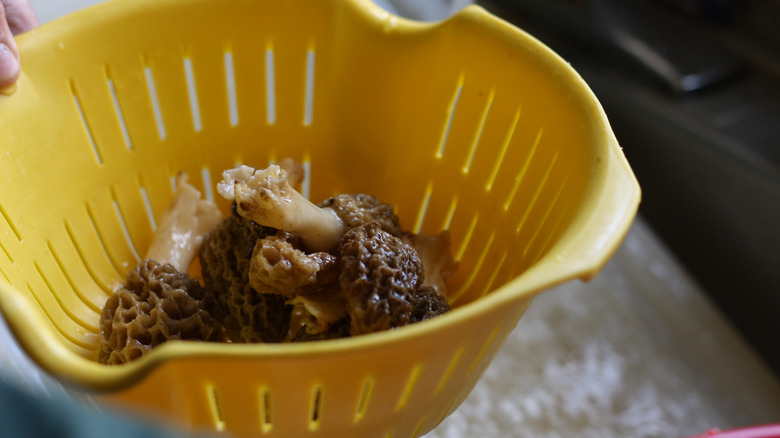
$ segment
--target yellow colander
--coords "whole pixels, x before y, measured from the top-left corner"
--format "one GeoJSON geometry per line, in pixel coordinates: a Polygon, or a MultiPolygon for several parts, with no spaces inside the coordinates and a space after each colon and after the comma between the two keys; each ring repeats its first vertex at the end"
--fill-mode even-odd
{"type": "MultiPolygon", "coordinates": [[[[214,429],[240,436],[298,437],[410,437],[426,434],[462,403],[537,292],[566,280],[592,277],[613,253],[636,213],[640,191],[596,98],[569,65],[529,35],[473,6],[442,23],[424,24],[389,15],[365,0],[114,0],[65,17],[18,38],[24,69],[16,88],[0,95],[0,306],[16,338],[35,361],[60,380],[94,392],[97,399],[171,419],[192,430],[214,429]],[[450,283],[453,311],[440,318],[392,331],[348,339],[291,345],[251,345],[169,342],[128,366],[102,366],[95,361],[99,341],[98,317],[105,299],[144,254],[158,219],[172,195],[172,177],[181,170],[210,198],[221,171],[242,162],[260,167],[287,156],[302,161],[309,172],[304,191],[315,203],[337,193],[367,192],[395,205],[404,229],[431,234],[448,228],[460,267],[450,283]]],[[[216,198],[224,212],[228,203],[216,198]]]]}

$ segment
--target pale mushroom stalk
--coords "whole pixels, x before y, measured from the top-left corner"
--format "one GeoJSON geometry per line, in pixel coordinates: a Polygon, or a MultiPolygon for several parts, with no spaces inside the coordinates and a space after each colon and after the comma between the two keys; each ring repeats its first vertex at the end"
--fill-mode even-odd
{"type": "Polygon", "coordinates": [[[223,172],[223,179],[217,186],[218,193],[228,200],[235,200],[238,212],[242,216],[251,220],[260,225],[277,229],[299,236],[309,251],[327,251],[335,246],[347,229],[344,223],[332,209],[319,207],[306,199],[289,184],[286,172],[277,165],[272,165],[265,169],[257,170],[251,167],[243,165],[223,172]]]}
{"type": "Polygon", "coordinates": [[[128,272],[124,283],[117,288],[104,305],[99,322],[101,339],[98,361],[107,364],[119,364],[138,359],[157,345],[172,340],[217,341],[222,340],[222,325],[206,309],[205,290],[187,271],[207,232],[219,223],[221,214],[213,202],[202,200],[198,191],[187,183],[187,175],[181,172],[177,178],[177,188],[155,231],[145,259],[128,272]]]}
{"type": "Polygon", "coordinates": [[[162,264],[168,263],[181,272],[186,272],[198,251],[206,233],[217,225],[221,219],[221,213],[213,202],[201,198],[200,192],[187,182],[188,176],[184,173],[180,173],[176,180],[176,190],[169,205],[162,215],[158,227],[153,236],[146,257],[162,264]]]}

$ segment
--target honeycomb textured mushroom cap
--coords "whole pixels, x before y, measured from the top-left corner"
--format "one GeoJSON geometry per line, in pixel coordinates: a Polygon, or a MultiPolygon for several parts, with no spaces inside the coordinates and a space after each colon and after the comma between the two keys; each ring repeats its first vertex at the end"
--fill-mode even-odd
{"type": "Polygon", "coordinates": [[[337,216],[342,220],[347,229],[353,228],[373,222],[377,222],[384,231],[394,236],[399,237],[404,233],[400,225],[398,216],[395,214],[393,206],[382,202],[377,198],[367,194],[342,194],[327,199],[319,204],[318,206],[322,208],[328,208],[334,211],[337,216]]]}
{"type": "Polygon", "coordinates": [[[100,326],[103,337],[98,355],[98,361],[105,364],[123,364],[141,357],[156,345],[172,340],[222,341],[222,327],[205,308],[204,300],[205,292],[198,282],[187,274],[179,272],[170,264],[162,265],[150,259],[146,259],[128,273],[125,284],[108,299],[101,315],[100,326]]]}
{"type": "Polygon", "coordinates": [[[232,342],[280,342],[288,336],[291,307],[285,303],[287,298],[279,294],[259,293],[250,285],[249,276],[251,258],[254,247],[258,240],[275,233],[274,229],[261,226],[239,215],[233,203],[232,213],[207,234],[200,249],[200,260],[205,287],[208,291],[207,308],[218,319],[223,323],[228,337],[232,342]]]}
{"type": "Polygon", "coordinates": [[[356,335],[374,332],[403,326],[413,322],[413,314],[420,320],[431,317],[431,312],[443,310],[443,306],[432,301],[432,293],[437,293],[431,288],[422,288],[424,273],[422,263],[415,249],[398,238],[383,230],[379,222],[371,222],[350,230],[343,236],[338,248],[341,258],[342,269],[339,279],[341,287],[346,295],[351,319],[351,334],[356,335]],[[419,300],[431,301],[427,304],[418,304],[419,300]],[[424,293],[418,300],[419,292],[424,293]]]}
{"type": "Polygon", "coordinates": [[[318,252],[306,253],[303,249],[299,238],[287,232],[281,231],[256,241],[250,263],[249,280],[252,287],[260,293],[275,293],[291,297],[298,295],[312,295],[333,284],[338,282],[339,269],[337,257],[327,252],[318,252]]]}

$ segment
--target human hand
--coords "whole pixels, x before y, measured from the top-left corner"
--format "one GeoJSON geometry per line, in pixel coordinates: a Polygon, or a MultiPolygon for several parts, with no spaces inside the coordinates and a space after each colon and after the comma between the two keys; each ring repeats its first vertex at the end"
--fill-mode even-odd
{"type": "Polygon", "coordinates": [[[17,79],[21,71],[18,48],[15,43],[13,36],[25,32],[38,26],[38,20],[29,0],[0,0],[0,89],[6,88],[14,83],[17,79]]]}

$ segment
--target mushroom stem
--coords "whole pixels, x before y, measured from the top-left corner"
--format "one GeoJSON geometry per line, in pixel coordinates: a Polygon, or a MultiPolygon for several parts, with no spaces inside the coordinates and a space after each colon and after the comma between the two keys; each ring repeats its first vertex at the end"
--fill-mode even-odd
{"type": "Polygon", "coordinates": [[[216,205],[212,202],[202,199],[200,192],[187,182],[188,176],[182,172],[177,176],[176,183],[177,188],[169,205],[163,213],[158,227],[153,236],[146,256],[160,264],[170,263],[180,272],[186,272],[195,256],[207,232],[216,226],[221,219],[221,214],[216,205]]]}
{"type": "Polygon", "coordinates": [[[238,213],[260,225],[282,230],[300,237],[309,251],[326,251],[334,247],[346,230],[346,226],[331,208],[320,208],[306,199],[289,184],[286,172],[277,165],[272,165],[265,169],[258,170],[244,165],[223,172],[223,181],[218,183],[217,192],[228,200],[235,200],[238,213]]]}

